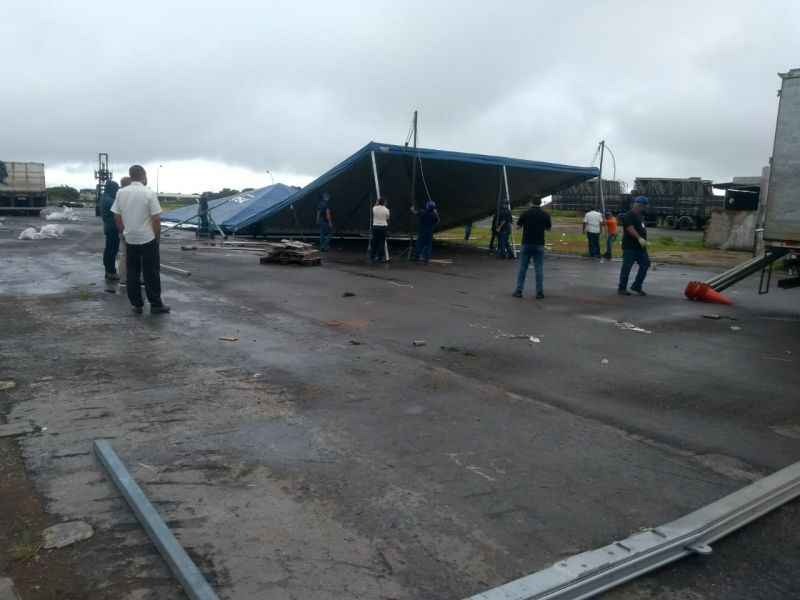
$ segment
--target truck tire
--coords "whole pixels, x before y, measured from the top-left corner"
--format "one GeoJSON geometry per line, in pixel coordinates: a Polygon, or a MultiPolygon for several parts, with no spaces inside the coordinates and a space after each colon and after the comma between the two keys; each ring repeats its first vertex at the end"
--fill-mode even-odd
{"type": "Polygon", "coordinates": [[[696,225],[694,219],[691,217],[685,215],[679,218],[678,224],[678,228],[682,230],[692,230],[696,229],[696,225]]]}

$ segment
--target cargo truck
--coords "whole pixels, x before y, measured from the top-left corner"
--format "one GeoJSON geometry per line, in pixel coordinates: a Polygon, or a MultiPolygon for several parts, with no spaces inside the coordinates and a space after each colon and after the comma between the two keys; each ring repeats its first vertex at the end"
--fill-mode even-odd
{"type": "Polygon", "coordinates": [[[800,287],[800,278],[797,271],[800,252],[800,68],[796,68],[779,75],[782,81],[779,97],[778,113],[766,195],[763,228],[763,250],[752,259],[704,282],[718,292],[761,270],[759,293],[769,292],[773,263],[781,258],[785,261],[786,271],[791,275],[777,282],[780,288],[800,287]]]}
{"type": "Polygon", "coordinates": [[[33,162],[17,162],[0,160],[0,214],[17,214],[38,215],[47,203],[47,195],[45,181],[44,164],[33,162]]]}

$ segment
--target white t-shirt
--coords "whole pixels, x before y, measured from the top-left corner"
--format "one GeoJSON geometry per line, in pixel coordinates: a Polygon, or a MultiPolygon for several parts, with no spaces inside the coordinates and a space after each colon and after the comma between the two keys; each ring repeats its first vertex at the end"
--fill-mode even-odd
{"type": "Polygon", "coordinates": [[[597,211],[593,210],[586,213],[583,220],[585,227],[586,232],[591,233],[600,233],[601,229],[601,224],[603,220],[602,215],[597,211]]]}
{"type": "Polygon", "coordinates": [[[373,214],[373,226],[378,226],[387,227],[390,214],[390,210],[382,205],[375,205],[372,210],[373,214]]]}
{"type": "Polygon", "coordinates": [[[115,200],[111,208],[112,212],[121,216],[124,227],[123,235],[127,244],[138,245],[149,243],[155,238],[151,218],[162,212],[156,193],[139,182],[132,182],[131,184],[119,190],[116,195],[115,200]]]}

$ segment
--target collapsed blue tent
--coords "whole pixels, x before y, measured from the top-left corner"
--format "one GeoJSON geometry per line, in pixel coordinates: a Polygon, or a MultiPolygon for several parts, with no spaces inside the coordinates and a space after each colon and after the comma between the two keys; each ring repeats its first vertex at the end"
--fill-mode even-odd
{"type": "MultiPolygon", "coordinates": [[[[252,190],[224,198],[211,200],[207,203],[212,220],[227,234],[236,234],[246,230],[260,219],[274,207],[299,190],[299,188],[278,183],[259,189],[252,190]]],[[[195,226],[199,224],[198,205],[194,204],[162,214],[162,220],[166,222],[179,223],[184,223],[195,226]]]]}
{"type": "MultiPolygon", "coordinates": [[[[389,234],[395,236],[413,235],[417,221],[410,207],[421,208],[430,200],[436,201],[441,219],[439,230],[467,224],[494,214],[502,203],[507,202],[514,206],[524,203],[532,196],[546,196],[599,175],[598,169],[493,156],[419,148],[371,142],[302,189],[292,188],[278,184],[225,199],[223,203],[212,209],[212,216],[226,233],[263,236],[312,236],[318,233],[318,207],[323,191],[331,195],[329,206],[333,215],[335,236],[369,237],[371,222],[371,209],[378,195],[383,196],[391,212],[389,234]]],[[[179,209],[161,218],[176,221],[185,214],[179,209]]]]}

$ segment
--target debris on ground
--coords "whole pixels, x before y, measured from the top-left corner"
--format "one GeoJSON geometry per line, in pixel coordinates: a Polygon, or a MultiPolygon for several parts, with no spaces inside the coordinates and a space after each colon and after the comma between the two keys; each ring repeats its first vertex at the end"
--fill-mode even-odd
{"type": "Polygon", "coordinates": [[[13,389],[16,387],[16,382],[12,380],[0,380],[0,391],[3,391],[13,389]]]}
{"type": "Polygon", "coordinates": [[[541,339],[535,336],[529,336],[529,341],[532,343],[541,343],[541,339]]]}
{"type": "Polygon", "coordinates": [[[19,600],[19,596],[17,593],[12,579],[5,577],[0,577],[0,600],[19,600]]]}
{"type": "Polygon", "coordinates": [[[452,264],[454,260],[450,259],[429,259],[429,262],[439,264],[452,264]]]}
{"type": "Polygon", "coordinates": [[[267,264],[274,263],[283,264],[317,265],[321,264],[321,253],[312,245],[304,242],[287,240],[285,239],[278,242],[269,242],[264,245],[266,250],[267,254],[260,258],[260,264],[267,264]]]}
{"type": "Polygon", "coordinates": [[[352,345],[356,346],[358,345],[362,345],[363,343],[357,340],[351,339],[350,341],[349,339],[349,344],[352,345]]]}
{"type": "Polygon", "coordinates": [[[739,331],[742,329],[741,327],[736,325],[733,325],[729,328],[733,331],[739,331]]]}
{"type": "Polygon", "coordinates": [[[642,333],[651,334],[652,331],[639,327],[632,323],[620,321],[616,321],[615,324],[618,328],[625,330],[637,332],[642,333]]]}
{"type": "Polygon", "coordinates": [[[356,296],[356,294],[352,292],[347,291],[342,294],[342,296],[343,298],[354,297],[356,296]]]}
{"type": "Polygon", "coordinates": [[[64,233],[65,229],[64,226],[56,224],[49,224],[41,227],[41,228],[38,232],[35,227],[28,227],[19,234],[18,239],[21,240],[34,240],[60,238],[64,233]]]}
{"type": "Polygon", "coordinates": [[[222,336],[218,339],[221,341],[231,342],[235,342],[239,341],[239,337],[231,336],[222,336]]]}
{"type": "Polygon", "coordinates": [[[59,524],[49,527],[42,532],[43,540],[43,547],[46,549],[62,548],[80,541],[88,539],[94,535],[94,531],[91,525],[83,521],[72,521],[59,524]]]}
{"type": "Polygon", "coordinates": [[[56,221],[60,220],[65,221],[79,221],[79,216],[75,213],[71,207],[64,207],[62,211],[56,211],[50,212],[44,215],[44,218],[48,221],[56,221]]]}
{"type": "Polygon", "coordinates": [[[704,313],[703,318],[715,320],[719,320],[721,319],[721,315],[717,314],[705,314],[704,313]]]}
{"type": "Polygon", "coordinates": [[[461,349],[455,346],[446,346],[442,345],[444,346],[440,346],[440,349],[444,351],[451,352],[461,352],[461,349]]]}
{"type": "Polygon", "coordinates": [[[601,364],[605,365],[609,364],[609,360],[607,358],[603,358],[602,360],[601,358],[601,364]]]}
{"type": "Polygon", "coordinates": [[[7,437],[11,437],[31,433],[35,431],[34,427],[27,423],[14,423],[12,424],[0,425],[0,438],[7,437]]]}
{"type": "Polygon", "coordinates": [[[426,340],[417,339],[412,341],[413,345],[413,346],[418,347],[426,346],[427,344],[426,340]]]}
{"type": "Polygon", "coordinates": [[[406,287],[411,288],[415,287],[413,285],[409,283],[393,281],[389,281],[390,284],[400,287],[406,287]]]}

